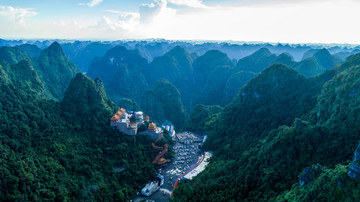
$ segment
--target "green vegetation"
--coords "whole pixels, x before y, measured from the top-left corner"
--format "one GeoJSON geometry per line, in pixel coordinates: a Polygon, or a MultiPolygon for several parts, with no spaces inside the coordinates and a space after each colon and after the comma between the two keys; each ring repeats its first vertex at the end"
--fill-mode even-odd
{"type": "Polygon", "coordinates": [[[271,53],[268,49],[264,48],[262,48],[257,51],[251,55],[246,57],[239,60],[236,66],[237,71],[249,71],[257,73],[261,72],[264,69],[270,65],[273,64],[276,59],[276,55],[271,53]]]}
{"type": "Polygon", "coordinates": [[[314,53],[315,54],[311,57],[314,57],[323,68],[327,69],[331,69],[337,65],[341,63],[341,59],[331,55],[327,49],[324,48],[320,50],[314,53]]]}
{"type": "Polygon", "coordinates": [[[181,92],[182,101],[189,110],[192,103],[193,97],[192,89],[194,88],[194,82],[192,78],[193,67],[192,69],[193,60],[190,54],[183,48],[179,46],[177,46],[164,55],[160,57],[155,58],[148,69],[144,70],[144,74],[150,84],[154,84],[158,80],[164,78],[176,86],[176,88],[181,92]]]}
{"type": "Polygon", "coordinates": [[[324,48],[325,49],[317,50],[310,50],[308,54],[305,55],[305,59],[300,62],[296,64],[294,64],[294,68],[298,69],[296,70],[298,71],[306,76],[313,76],[318,75],[322,73],[327,69],[331,69],[333,68],[341,62],[341,59],[331,55],[328,50],[324,48]]]}
{"type": "MultiPolygon", "coordinates": [[[[219,51],[213,50],[207,52],[203,55],[199,57],[194,61],[193,66],[194,72],[195,84],[200,85],[199,87],[206,83],[208,76],[214,69],[215,68],[219,66],[227,66],[231,67],[234,65],[231,61],[227,56],[227,55],[219,51]]],[[[197,90],[201,91],[201,88],[197,90]]]]}
{"type": "Polygon", "coordinates": [[[29,56],[34,57],[38,57],[40,55],[41,51],[41,50],[38,46],[29,44],[25,44],[21,45],[16,47],[18,47],[27,53],[29,56]]]}
{"type": "Polygon", "coordinates": [[[65,55],[60,45],[56,42],[53,42],[48,48],[43,50],[40,54],[36,61],[34,66],[40,78],[43,82],[46,88],[50,93],[53,98],[60,100],[63,98],[65,90],[69,85],[70,80],[74,77],[76,73],[80,72],[80,69],[71,62],[65,55]]]}
{"type": "Polygon", "coordinates": [[[127,110],[128,111],[141,111],[141,109],[138,105],[137,103],[130,99],[124,98],[123,98],[119,101],[118,106],[127,110]]]}
{"type": "MultiPolygon", "coordinates": [[[[59,44],[55,42],[42,51],[35,46],[22,45],[14,48],[0,47],[0,179],[0,199],[6,201],[99,201],[126,201],[132,198],[141,187],[156,174],[151,162],[157,154],[150,144],[154,141],[144,136],[125,136],[109,126],[109,118],[121,107],[131,110],[142,110],[158,123],[169,120],[179,129],[206,132],[209,138],[202,148],[215,152],[207,169],[191,181],[183,182],[175,192],[175,201],[329,201],[360,201],[359,181],[347,176],[349,165],[359,140],[360,124],[360,54],[351,56],[342,64],[325,49],[307,52],[308,57],[300,62],[294,62],[291,56],[284,53],[277,56],[264,48],[238,61],[231,61],[225,53],[213,50],[199,57],[178,46],[163,56],[155,58],[150,64],[137,52],[121,46],[114,47],[100,43],[80,42],[64,45],[69,53],[75,54],[79,50],[86,50],[81,55],[72,55],[84,65],[86,56],[95,57],[102,53],[106,55],[94,59],[86,76],[67,58],[59,44]],[[189,118],[186,109],[194,111],[189,118]],[[148,83],[153,85],[149,90],[148,83]]],[[[137,47],[149,59],[166,49],[160,45],[148,50],[143,47],[137,47]]],[[[164,136],[156,145],[172,144],[170,136],[165,132],[164,136]]],[[[171,147],[165,157],[170,159],[174,154],[171,147]]],[[[354,159],[351,165],[359,165],[359,159],[354,159]]],[[[145,124],[138,131],[147,130],[145,124]]]]}
{"type": "MultiPolygon", "coordinates": [[[[63,101],[58,102],[43,96],[45,82],[41,79],[51,75],[42,73],[42,77],[38,76],[38,72],[29,62],[24,60],[12,65],[0,59],[0,148],[0,176],[2,180],[0,184],[0,198],[4,201],[36,201],[40,200],[59,201],[95,201],[99,200],[118,201],[123,201],[131,199],[141,187],[149,179],[155,175],[155,171],[151,161],[156,154],[151,147],[151,141],[144,136],[130,137],[113,130],[109,125],[109,119],[118,107],[107,98],[101,81],[97,79],[93,81],[88,77],[78,73],[71,81],[66,91],[63,101]]],[[[57,61],[61,60],[62,55],[53,55],[60,52],[52,50],[56,45],[42,53],[42,67],[46,66],[50,69],[56,69],[61,66],[57,61]]]]}
{"type": "Polygon", "coordinates": [[[139,55],[138,51],[131,51],[121,46],[117,46],[107,51],[105,55],[99,58],[95,58],[90,65],[88,71],[87,75],[94,79],[98,77],[103,81],[106,90],[108,95],[113,101],[117,103],[123,98],[128,98],[133,100],[139,102],[142,96],[146,90],[148,86],[147,82],[144,76],[141,72],[148,67],[147,61],[139,55]]]}
{"type": "Polygon", "coordinates": [[[359,200],[359,182],[346,175],[348,164],[358,143],[360,129],[358,125],[359,120],[359,87],[360,69],[355,62],[360,56],[356,55],[350,58],[344,65],[315,77],[306,79],[293,70],[282,65],[275,65],[266,69],[259,75],[250,81],[239,93],[236,99],[222,111],[215,122],[215,128],[208,129],[209,138],[204,148],[214,150],[214,157],[206,170],[193,180],[182,184],[175,192],[175,201],[199,201],[204,198],[214,201],[306,201],[314,200],[325,201],[354,201],[359,200]],[[309,174],[309,182],[300,187],[299,178],[306,172],[305,168],[319,163],[324,166],[311,166],[314,172],[309,174]]]}
{"type": "Polygon", "coordinates": [[[151,117],[151,119],[160,124],[167,120],[172,122],[176,128],[181,128],[184,126],[185,122],[188,118],[188,116],[183,105],[181,101],[181,97],[180,93],[175,86],[165,79],[161,79],[155,83],[152,89],[146,91],[142,99],[141,106],[145,114],[149,114],[151,117]]]}
{"type": "Polygon", "coordinates": [[[285,192],[276,198],[276,201],[330,201],[360,201],[360,183],[357,181],[348,177],[347,174],[348,166],[344,165],[338,165],[333,169],[324,169],[321,173],[317,175],[313,181],[306,185],[301,187],[298,183],[294,184],[290,190],[285,192]]]}
{"type": "Polygon", "coordinates": [[[320,65],[317,60],[313,57],[309,57],[298,63],[295,67],[298,72],[306,76],[312,76],[320,74],[325,71],[325,68],[320,65]]]}
{"type": "Polygon", "coordinates": [[[15,64],[21,61],[22,60],[32,61],[32,58],[24,51],[18,47],[9,47],[3,46],[5,47],[0,47],[0,59],[4,60],[11,64],[15,64]]]}
{"type": "Polygon", "coordinates": [[[234,99],[242,87],[246,84],[253,78],[258,74],[254,74],[256,73],[245,71],[241,71],[231,75],[226,82],[225,93],[225,99],[224,103],[228,104],[229,103],[234,99]]]}
{"type": "MultiPolygon", "coordinates": [[[[227,145],[235,150],[243,151],[245,149],[255,145],[261,139],[271,130],[281,125],[291,124],[294,119],[301,116],[312,109],[315,105],[317,94],[320,92],[323,82],[315,83],[296,72],[295,70],[284,65],[276,64],[269,67],[256,77],[249,82],[245,87],[241,89],[238,95],[234,101],[224,109],[218,120],[217,127],[214,132],[209,134],[209,149],[213,149],[219,146],[224,149],[227,145]],[[223,134],[225,135],[219,136],[216,134],[223,134]]],[[[229,156],[229,152],[224,151],[224,153],[229,156]]]]}
{"type": "Polygon", "coordinates": [[[219,106],[214,106],[196,105],[193,112],[190,117],[190,118],[186,123],[184,130],[193,131],[206,131],[210,130],[213,126],[213,122],[218,115],[219,115],[222,110],[223,109],[219,106]]]}
{"type": "MultiPolygon", "coordinates": [[[[24,46],[14,47],[0,47],[0,59],[4,60],[11,64],[16,64],[23,60],[27,60],[36,71],[38,76],[41,80],[45,88],[43,93],[46,97],[58,100],[60,100],[63,98],[65,90],[69,85],[70,79],[74,77],[76,73],[80,71],[65,55],[60,46],[56,41],[47,48],[42,51],[38,57],[33,57],[29,56],[26,52],[22,50],[23,48],[29,51],[28,49],[32,49],[33,47],[24,46]]],[[[18,81],[21,77],[16,78],[18,81]]],[[[22,63],[23,66],[26,63],[22,63]]]]}
{"type": "Polygon", "coordinates": [[[63,44],[61,45],[65,53],[69,58],[71,60],[75,63],[74,64],[80,68],[82,72],[87,72],[89,66],[94,58],[103,56],[109,49],[113,48],[113,45],[109,44],[106,44],[98,42],[93,42],[91,43],[87,41],[75,41],[77,42],[63,44]]]}

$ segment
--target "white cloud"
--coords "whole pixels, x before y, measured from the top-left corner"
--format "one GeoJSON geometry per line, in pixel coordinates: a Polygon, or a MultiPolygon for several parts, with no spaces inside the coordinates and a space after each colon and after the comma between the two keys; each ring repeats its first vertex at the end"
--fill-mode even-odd
{"type": "Polygon", "coordinates": [[[25,20],[25,18],[35,16],[39,13],[31,10],[33,9],[25,8],[15,8],[11,6],[0,6],[0,18],[6,18],[3,20],[8,20],[6,21],[14,23],[19,24],[24,24],[25,20]]]}
{"type": "Polygon", "coordinates": [[[93,7],[101,3],[103,0],[92,0],[91,2],[87,3],[79,3],[79,5],[86,5],[90,7],[93,7]]]}
{"type": "MultiPolygon", "coordinates": [[[[338,1],[332,0],[316,0],[310,4],[309,0],[299,0],[299,4],[292,0],[288,1],[294,3],[278,3],[270,4],[270,0],[263,0],[269,3],[255,5],[249,4],[211,6],[204,9],[196,2],[203,3],[198,0],[154,0],[149,4],[140,5],[139,12],[124,12],[112,8],[101,14],[89,16],[75,15],[65,19],[57,19],[56,23],[44,20],[31,24],[32,20],[27,21],[28,28],[19,29],[26,26],[17,26],[12,31],[8,23],[3,23],[4,19],[18,24],[26,21],[27,17],[38,14],[30,9],[17,9],[10,7],[0,6],[0,18],[1,36],[35,37],[85,39],[139,39],[150,38],[216,40],[253,41],[304,43],[312,42],[317,43],[360,43],[360,26],[355,26],[360,18],[360,2],[349,0],[338,1]],[[300,3],[304,1],[309,3],[300,3]]],[[[273,0],[277,2],[286,2],[283,0],[273,0]]]]}
{"type": "Polygon", "coordinates": [[[99,20],[97,21],[95,26],[90,26],[91,30],[92,28],[106,30],[119,31],[123,31],[123,32],[127,31],[129,32],[133,30],[139,23],[139,14],[135,13],[130,13],[122,12],[118,18],[119,19],[111,19],[105,16],[104,16],[99,20]]]}
{"type": "Polygon", "coordinates": [[[167,1],[165,0],[154,0],[154,2],[150,4],[144,4],[139,7],[140,22],[144,25],[149,24],[150,24],[154,21],[159,20],[159,18],[169,18],[166,20],[170,20],[172,16],[174,16],[176,14],[176,10],[171,8],[168,8],[167,5],[167,1]]]}
{"type": "Polygon", "coordinates": [[[168,0],[168,2],[176,5],[191,7],[196,8],[205,8],[208,6],[205,6],[201,0],[168,0]]]}

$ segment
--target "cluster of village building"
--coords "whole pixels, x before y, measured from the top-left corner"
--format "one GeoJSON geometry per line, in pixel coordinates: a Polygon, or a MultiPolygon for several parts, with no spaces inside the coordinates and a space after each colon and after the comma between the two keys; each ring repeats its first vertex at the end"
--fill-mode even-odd
{"type": "Polygon", "coordinates": [[[110,126],[114,127],[115,128],[121,132],[130,135],[138,135],[136,134],[146,135],[152,138],[153,139],[157,139],[162,136],[163,132],[163,128],[169,131],[169,135],[173,136],[175,133],[174,127],[172,123],[168,121],[165,121],[162,125],[162,127],[157,127],[156,123],[152,122],[150,122],[150,118],[147,114],[144,118],[144,116],[143,112],[139,111],[135,112],[131,111],[128,113],[125,108],[121,108],[114,114],[110,120],[110,126]],[[139,127],[144,124],[148,124],[147,130],[139,132],[139,127]]]}

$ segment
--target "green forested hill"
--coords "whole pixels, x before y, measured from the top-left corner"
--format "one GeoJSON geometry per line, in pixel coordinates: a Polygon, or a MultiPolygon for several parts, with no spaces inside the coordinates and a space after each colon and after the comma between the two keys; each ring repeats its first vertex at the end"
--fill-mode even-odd
{"type": "MultiPolygon", "coordinates": [[[[80,72],[80,69],[73,64],[65,55],[60,46],[57,42],[53,42],[49,47],[45,49],[40,52],[38,57],[33,57],[26,53],[22,48],[30,51],[35,47],[29,47],[24,45],[17,47],[0,47],[0,59],[4,60],[11,64],[15,64],[21,61],[27,61],[32,66],[31,68],[35,69],[37,75],[41,80],[45,88],[43,94],[49,98],[60,100],[63,98],[65,90],[68,86],[71,78],[74,77],[77,72],[80,72]]],[[[19,77],[15,79],[21,79],[20,73],[19,77]]],[[[26,63],[22,62],[23,67],[26,63]]],[[[23,70],[19,69],[19,73],[23,70]]],[[[32,54],[37,55],[37,52],[32,54]]],[[[25,70],[29,68],[25,68],[25,70]]]]}
{"type": "Polygon", "coordinates": [[[226,82],[225,89],[225,99],[224,103],[228,104],[229,103],[235,98],[241,88],[246,84],[253,78],[258,74],[254,74],[256,73],[245,71],[239,71],[241,72],[237,72],[231,75],[226,82]]]}
{"type": "Polygon", "coordinates": [[[237,71],[251,71],[256,73],[260,72],[267,67],[272,64],[273,64],[276,58],[276,55],[271,53],[267,48],[262,48],[257,51],[251,55],[246,57],[239,60],[236,66],[237,71]]]}
{"type": "Polygon", "coordinates": [[[146,91],[142,99],[141,108],[145,113],[150,115],[152,120],[161,124],[166,120],[168,120],[172,122],[176,128],[181,128],[184,126],[185,122],[188,118],[187,114],[181,100],[181,95],[175,86],[165,79],[161,79],[154,84],[152,88],[146,91]]]}
{"type": "Polygon", "coordinates": [[[222,123],[209,130],[209,140],[205,146],[214,151],[215,155],[209,167],[196,178],[188,183],[183,183],[175,193],[175,201],[208,199],[212,201],[248,201],[280,201],[293,200],[308,201],[312,200],[339,201],[349,200],[356,201],[360,199],[357,188],[358,182],[346,175],[347,164],[351,160],[359,140],[358,113],[359,103],[358,88],[360,67],[355,62],[360,55],[356,55],[340,66],[317,77],[306,79],[294,75],[290,76],[291,71],[284,66],[277,70],[287,72],[287,78],[296,85],[296,80],[301,81],[296,88],[289,91],[292,87],[288,84],[282,87],[280,82],[277,88],[283,88],[282,92],[288,92],[281,96],[284,100],[288,96],[289,100],[277,107],[276,104],[282,103],[276,98],[278,94],[271,90],[272,96],[271,101],[262,103],[255,108],[250,105],[244,106],[240,103],[246,103],[246,98],[243,94],[254,97],[251,103],[259,103],[254,98],[260,99],[265,96],[259,90],[270,91],[264,84],[275,87],[276,80],[267,80],[268,76],[284,75],[269,68],[252,80],[242,89],[234,102],[224,109],[215,122],[222,123]],[[311,180],[301,188],[299,184],[299,176],[306,172],[306,167],[313,167],[318,167],[310,176],[311,180]],[[267,116],[256,116],[264,106],[267,110],[267,116]],[[246,115],[246,109],[251,109],[253,115],[246,119],[241,118],[246,115]],[[244,128],[253,118],[255,124],[250,128],[244,128]],[[313,86],[312,93],[305,92],[309,86],[313,86]],[[268,124],[263,121],[270,117],[268,124]],[[291,103],[296,104],[290,110],[291,103]],[[268,70],[277,74],[266,73],[268,70]],[[276,116],[284,116],[278,120],[276,116]],[[281,110],[275,112],[276,107],[281,110]],[[275,124],[272,131],[271,124],[275,124]],[[297,111],[302,113],[291,114],[297,111]],[[257,94],[251,94],[256,90],[257,94]],[[299,116],[303,119],[295,119],[299,116]],[[282,122],[288,119],[288,123],[282,122]],[[280,119],[280,123],[275,122],[280,119]],[[280,126],[285,124],[289,126],[280,126]]]}
{"type": "Polygon", "coordinates": [[[207,52],[203,55],[199,57],[195,60],[193,64],[194,74],[195,83],[198,84],[203,85],[206,81],[208,76],[214,69],[215,68],[219,66],[233,66],[233,64],[229,58],[228,59],[227,55],[219,51],[213,50],[207,52]]]}
{"type": "Polygon", "coordinates": [[[96,77],[101,78],[104,83],[105,88],[109,97],[115,102],[119,101],[123,98],[128,98],[133,100],[139,102],[143,94],[148,87],[147,81],[142,73],[142,71],[148,67],[148,64],[146,60],[140,56],[138,52],[136,51],[127,50],[126,48],[121,46],[117,46],[107,51],[105,55],[99,58],[95,58],[90,65],[88,71],[87,75],[95,80],[96,77]]]}
{"type": "Polygon", "coordinates": [[[34,64],[34,68],[35,68],[40,78],[43,82],[46,88],[54,98],[60,100],[63,98],[65,90],[69,85],[70,79],[74,77],[76,73],[80,72],[80,69],[76,66],[67,58],[62,49],[60,45],[56,41],[47,48],[42,51],[34,64]]]}
{"type": "MultiPolygon", "coordinates": [[[[300,117],[314,107],[317,94],[321,91],[322,83],[315,85],[311,79],[307,79],[303,76],[299,74],[296,70],[280,64],[276,64],[269,67],[243,87],[234,101],[224,109],[218,120],[217,128],[213,135],[209,134],[209,146],[211,149],[219,147],[221,148],[232,147],[236,150],[243,150],[255,144],[271,130],[281,125],[287,124],[291,124],[294,118],[300,117]],[[234,143],[234,139],[238,139],[236,146],[234,143]],[[222,134],[220,138],[218,134],[222,134]]],[[[227,153],[224,149],[224,153],[227,153]]]]}
{"type": "Polygon", "coordinates": [[[64,51],[68,56],[81,70],[81,71],[86,72],[88,71],[88,68],[94,58],[103,56],[109,49],[113,48],[113,45],[110,44],[106,44],[98,42],[93,42],[88,44],[85,42],[83,42],[78,45],[74,44],[63,44],[64,51]]]}
{"type": "Polygon", "coordinates": [[[40,55],[41,51],[41,50],[38,46],[29,44],[24,44],[22,45],[16,46],[26,52],[27,54],[33,57],[38,57],[40,55]]]}
{"type": "MultiPolygon", "coordinates": [[[[0,61],[0,161],[0,179],[0,199],[4,201],[35,201],[39,200],[60,201],[94,201],[101,200],[120,201],[131,198],[143,184],[154,175],[154,169],[151,163],[153,155],[150,143],[145,137],[130,138],[115,131],[109,126],[109,119],[117,108],[106,96],[100,79],[93,81],[80,73],[71,81],[64,98],[61,102],[54,101],[42,96],[43,82],[27,60],[11,65],[4,61],[0,61]],[[115,172],[113,168],[124,168],[123,172],[115,172]]],[[[49,74],[43,74],[43,78],[49,74]]]]}
{"type": "Polygon", "coordinates": [[[193,94],[192,90],[194,87],[194,81],[192,77],[193,72],[192,63],[193,65],[193,60],[190,54],[183,48],[179,46],[177,46],[171,50],[163,56],[157,57],[153,60],[148,69],[144,70],[145,75],[150,84],[154,84],[158,80],[164,78],[176,86],[179,91],[181,92],[182,100],[185,105],[189,110],[193,101],[193,94]]]}
{"type": "Polygon", "coordinates": [[[193,131],[199,131],[201,132],[209,130],[213,127],[214,127],[214,123],[213,120],[219,115],[222,110],[223,109],[219,106],[215,105],[211,106],[198,104],[194,109],[194,110],[189,119],[186,123],[184,130],[193,131]]]}
{"type": "Polygon", "coordinates": [[[0,47],[0,59],[4,60],[9,63],[12,64],[14,64],[19,62],[22,60],[32,61],[32,58],[24,51],[21,48],[17,47],[9,47],[3,46],[5,47],[0,47]]]}
{"type": "Polygon", "coordinates": [[[331,69],[335,67],[337,65],[341,63],[341,59],[340,59],[335,56],[331,55],[328,50],[324,48],[325,49],[317,50],[313,50],[312,56],[307,57],[298,63],[294,64],[294,68],[298,71],[306,76],[313,76],[318,75],[325,71],[327,69],[331,69]]]}

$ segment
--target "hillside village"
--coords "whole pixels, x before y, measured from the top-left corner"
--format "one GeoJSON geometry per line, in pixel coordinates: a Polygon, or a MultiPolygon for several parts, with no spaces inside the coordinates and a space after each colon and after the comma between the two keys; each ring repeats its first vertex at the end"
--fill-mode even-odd
{"type": "Polygon", "coordinates": [[[121,108],[110,118],[110,125],[121,132],[128,135],[135,135],[139,134],[142,135],[146,135],[155,140],[161,138],[163,133],[163,129],[166,129],[171,137],[174,137],[175,133],[174,126],[170,121],[165,121],[159,128],[156,123],[150,121],[150,117],[146,114],[145,118],[143,111],[131,111],[127,112],[125,108],[121,108]],[[140,127],[145,128],[145,130],[140,130],[139,131],[140,127]]]}

